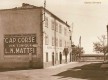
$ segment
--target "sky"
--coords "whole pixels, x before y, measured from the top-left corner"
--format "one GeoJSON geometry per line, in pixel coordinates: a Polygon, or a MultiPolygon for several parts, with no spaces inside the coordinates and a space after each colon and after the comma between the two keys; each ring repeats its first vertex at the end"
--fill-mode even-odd
{"type": "MultiPolygon", "coordinates": [[[[95,42],[99,41],[97,37],[101,37],[102,35],[106,35],[107,33],[106,26],[108,23],[108,1],[106,0],[46,0],[46,8],[54,14],[63,20],[68,22],[68,23],[72,28],[72,23],[73,25],[73,32],[72,36],[73,36],[72,38],[75,45],[78,45],[80,36],[81,36],[81,45],[84,49],[86,54],[87,53],[94,53],[93,50],[93,42],[95,42]]],[[[7,9],[16,7],[20,7],[22,4],[23,3],[27,3],[37,6],[43,6],[44,4],[44,0],[1,0],[0,3],[0,9],[7,9]]]]}

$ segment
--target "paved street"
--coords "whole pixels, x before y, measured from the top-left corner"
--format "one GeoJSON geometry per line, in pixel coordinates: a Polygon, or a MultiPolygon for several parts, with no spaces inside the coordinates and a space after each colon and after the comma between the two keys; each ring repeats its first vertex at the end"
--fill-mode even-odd
{"type": "Polygon", "coordinates": [[[102,64],[98,63],[92,63],[91,65],[89,61],[89,63],[85,62],[71,62],[73,63],[64,64],[57,66],[44,69],[40,69],[24,70],[8,71],[0,72],[0,80],[108,80],[108,73],[107,69],[100,69],[100,65],[102,64]]]}

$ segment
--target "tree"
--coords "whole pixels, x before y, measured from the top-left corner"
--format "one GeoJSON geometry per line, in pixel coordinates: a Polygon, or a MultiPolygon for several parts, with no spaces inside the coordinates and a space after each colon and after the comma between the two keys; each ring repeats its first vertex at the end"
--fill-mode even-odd
{"type": "Polygon", "coordinates": [[[84,53],[83,47],[75,46],[72,48],[72,51],[73,55],[77,57],[77,61],[78,59],[80,62],[81,57],[81,54],[84,53]]]}
{"type": "Polygon", "coordinates": [[[64,48],[63,52],[65,56],[65,61],[67,64],[67,56],[69,53],[68,48],[64,48]]]}
{"type": "Polygon", "coordinates": [[[100,39],[98,36],[99,41],[97,42],[95,42],[93,43],[94,51],[98,53],[103,53],[104,55],[104,62],[106,59],[106,54],[108,51],[107,47],[108,48],[107,44],[106,46],[105,43],[106,42],[105,39],[105,35],[103,35],[103,37],[102,35],[100,39]]]}

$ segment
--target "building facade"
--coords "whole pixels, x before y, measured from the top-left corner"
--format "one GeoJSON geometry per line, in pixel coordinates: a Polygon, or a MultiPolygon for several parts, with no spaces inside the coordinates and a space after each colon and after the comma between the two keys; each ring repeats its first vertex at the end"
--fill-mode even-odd
{"type": "Polygon", "coordinates": [[[65,22],[56,16],[46,9],[42,7],[38,7],[31,5],[23,3],[22,7],[13,8],[13,9],[0,10],[0,37],[1,35],[0,42],[1,47],[0,50],[0,68],[30,68],[28,67],[37,68],[42,68],[56,65],[69,62],[71,61],[71,33],[70,26],[65,22]]]}

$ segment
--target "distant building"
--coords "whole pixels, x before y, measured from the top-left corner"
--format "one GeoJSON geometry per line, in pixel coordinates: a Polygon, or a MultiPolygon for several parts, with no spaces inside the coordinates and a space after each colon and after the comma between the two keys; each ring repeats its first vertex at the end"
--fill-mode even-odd
{"type": "Polygon", "coordinates": [[[23,3],[22,7],[18,7],[11,9],[0,10],[0,46],[1,44],[0,53],[0,68],[26,68],[30,67],[37,68],[43,68],[60,64],[68,62],[70,62],[72,57],[71,56],[71,32],[70,27],[67,23],[62,20],[46,9],[45,9],[42,7],[38,7],[31,5],[23,3]]]}
{"type": "Polygon", "coordinates": [[[93,62],[100,61],[104,61],[104,55],[102,54],[84,54],[82,55],[81,56],[81,61],[93,61],[91,62],[95,61],[93,62]]]}

